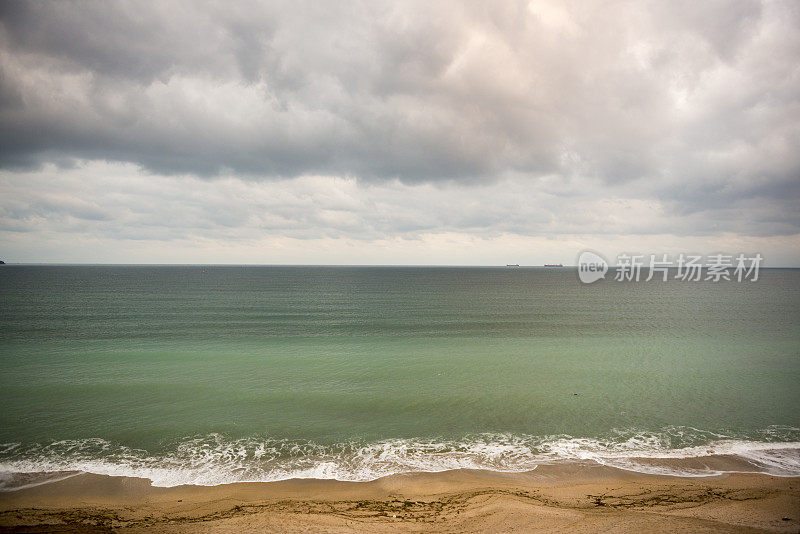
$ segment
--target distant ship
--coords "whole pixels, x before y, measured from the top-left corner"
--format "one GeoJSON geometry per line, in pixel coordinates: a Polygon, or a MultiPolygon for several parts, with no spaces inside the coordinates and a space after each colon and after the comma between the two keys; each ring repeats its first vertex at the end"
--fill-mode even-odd
{"type": "Polygon", "coordinates": [[[506,267],[520,267],[520,265],[518,264],[507,264],[506,267]]]}
{"type": "Polygon", "coordinates": [[[563,267],[563,264],[545,264],[544,267],[563,267]]]}

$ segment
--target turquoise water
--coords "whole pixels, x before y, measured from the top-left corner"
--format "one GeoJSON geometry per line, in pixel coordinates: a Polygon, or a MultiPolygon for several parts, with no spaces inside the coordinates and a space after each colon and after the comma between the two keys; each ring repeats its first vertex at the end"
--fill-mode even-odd
{"type": "Polygon", "coordinates": [[[468,467],[508,470],[528,470],[543,462],[580,459],[645,470],[631,458],[701,456],[712,452],[735,454],[748,460],[753,470],[784,474],[800,473],[800,270],[763,269],[757,282],[603,282],[581,285],[574,269],[496,268],[151,266],[6,266],[0,267],[0,471],[85,471],[150,477],[158,485],[282,479],[295,476],[363,480],[397,472],[468,467]]]}

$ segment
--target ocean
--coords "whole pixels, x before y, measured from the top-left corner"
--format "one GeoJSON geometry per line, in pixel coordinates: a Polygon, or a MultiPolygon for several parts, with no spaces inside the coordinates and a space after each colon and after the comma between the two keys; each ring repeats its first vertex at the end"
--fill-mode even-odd
{"type": "Polygon", "coordinates": [[[0,488],[13,489],[43,473],[41,480],[81,472],[146,477],[158,486],[280,480],[294,477],[369,480],[395,473],[466,468],[523,472],[554,461],[595,462],[635,471],[700,476],[731,470],[800,476],[800,269],[762,269],[757,282],[580,282],[574,268],[187,266],[70,266],[0,265],[0,488]],[[725,468],[711,458],[732,458],[725,468]]]}

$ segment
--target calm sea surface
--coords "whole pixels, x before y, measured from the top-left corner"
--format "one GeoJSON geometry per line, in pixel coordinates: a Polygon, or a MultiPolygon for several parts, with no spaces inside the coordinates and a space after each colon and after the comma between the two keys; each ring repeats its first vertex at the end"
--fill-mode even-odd
{"type": "MultiPolygon", "coordinates": [[[[762,269],[758,282],[601,282],[583,286],[573,268],[508,268],[145,266],[5,266],[0,267],[0,472],[0,485],[13,479],[10,472],[75,470],[149,477],[158,485],[280,479],[297,476],[362,480],[397,472],[471,467],[504,470],[528,470],[543,462],[577,459],[646,470],[635,458],[703,456],[712,452],[740,455],[756,471],[800,475],[800,270],[762,269]]],[[[688,474],[712,473],[698,468],[688,474]]]]}

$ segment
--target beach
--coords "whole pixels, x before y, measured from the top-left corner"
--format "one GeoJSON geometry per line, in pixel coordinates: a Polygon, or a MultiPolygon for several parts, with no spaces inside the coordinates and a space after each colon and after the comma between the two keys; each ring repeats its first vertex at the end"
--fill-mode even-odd
{"type": "Polygon", "coordinates": [[[777,477],[760,474],[731,473],[713,477],[676,477],[635,473],[589,463],[567,463],[539,467],[523,474],[470,470],[395,475],[368,482],[298,479],[265,483],[240,483],[212,486],[153,487],[147,479],[80,474],[55,482],[0,494],[0,527],[2,532],[373,532],[603,532],[797,532],[800,527],[800,477],[777,477]]]}

